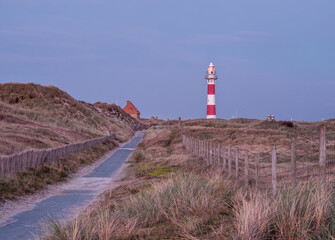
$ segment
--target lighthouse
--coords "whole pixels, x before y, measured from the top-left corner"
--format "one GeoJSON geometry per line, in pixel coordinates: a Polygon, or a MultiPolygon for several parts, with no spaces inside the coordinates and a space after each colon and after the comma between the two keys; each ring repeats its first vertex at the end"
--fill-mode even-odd
{"type": "Polygon", "coordinates": [[[207,119],[216,119],[216,115],[215,98],[215,82],[217,79],[218,78],[215,71],[215,67],[212,62],[211,62],[208,67],[208,70],[206,75],[205,78],[207,81],[208,88],[207,101],[207,119]]]}

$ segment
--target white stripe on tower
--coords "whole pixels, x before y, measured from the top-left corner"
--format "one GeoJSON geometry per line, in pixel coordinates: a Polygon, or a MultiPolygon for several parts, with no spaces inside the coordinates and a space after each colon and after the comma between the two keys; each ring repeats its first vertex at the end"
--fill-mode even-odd
{"type": "Polygon", "coordinates": [[[207,105],[215,105],[215,95],[214,94],[212,95],[213,94],[208,94],[208,97],[207,100],[208,98],[207,105]]]}

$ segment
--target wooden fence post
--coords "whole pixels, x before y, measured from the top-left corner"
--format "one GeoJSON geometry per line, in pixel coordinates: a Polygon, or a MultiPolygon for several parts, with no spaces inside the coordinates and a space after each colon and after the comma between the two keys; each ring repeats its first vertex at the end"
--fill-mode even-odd
{"type": "Polygon", "coordinates": [[[205,140],[203,140],[203,144],[202,149],[203,147],[202,152],[203,150],[203,156],[205,160],[206,158],[206,144],[205,140]]]}
{"type": "Polygon", "coordinates": [[[209,163],[211,166],[212,160],[212,142],[209,142],[209,163]]]}
{"type": "Polygon", "coordinates": [[[216,147],[216,153],[217,153],[215,161],[217,163],[214,165],[219,166],[220,151],[220,143],[218,143],[216,147]]]}
{"type": "Polygon", "coordinates": [[[1,169],[0,174],[0,180],[2,177],[3,179],[5,174],[3,173],[5,173],[4,168],[4,157],[2,157],[0,158],[0,162],[1,166],[0,164],[1,169]]]}
{"type": "Polygon", "coordinates": [[[291,163],[290,167],[291,173],[291,181],[292,187],[295,187],[296,185],[296,175],[297,171],[296,164],[296,138],[292,138],[291,143],[291,163]]]}
{"type": "Polygon", "coordinates": [[[226,154],[226,147],[227,146],[223,145],[223,155],[222,153],[223,159],[223,169],[226,170],[227,170],[226,154]]]}
{"type": "Polygon", "coordinates": [[[276,148],[274,147],[272,147],[272,191],[273,195],[275,195],[277,191],[277,161],[276,148]]]}
{"type": "Polygon", "coordinates": [[[236,178],[238,178],[239,172],[239,149],[237,146],[236,149],[235,162],[235,166],[236,170],[235,168],[236,172],[236,178]]]}
{"type": "Polygon", "coordinates": [[[230,177],[231,175],[232,166],[231,161],[231,145],[228,145],[228,157],[227,155],[228,161],[228,173],[230,177]]]}
{"type": "Polygon", "coordinates": [[[213,166],[217,165],[216,164],[217,154],[217,144],[215,143],[213,143],[213,149],[214,153],[213,158],[213,166]]]}
{"type": "Polygon", "coordinates": [[[200,140],[196,141],[198,142],[198,151],[197,155],[200,156],[201,154],[201,141],[200,140]]]}
{"type": "Polygon", "coordinates": [[[217,150],[216,145],[217,144],[213,142],[212,149],[213,147],[213,154],[212,165],[215,166],[216,159],[217,155],[217,151],[215,150],[217,150]]]}
{"type": "Polygon", "coordinates": [[[201,156],[201,140],[198,140],[198,156],[201,156]]]}
{"type": "Polygon", "coordinates": [[[181,117],[179,117],[179,125],[181,132],[181,137],[183,137],[183,129],[181,117]]]}
{"type": "Polygon", "coordinates": [[[249,156],[247,149],[245,152],[244,164],[245,176],[245,185],[248,186],[249,182],[249,163],[248,154],[249,156]]]}
{"type": "Polygon", "coordinates": [[[326,180],[326,126],[324,125],[322,125],[320,131],[320,145],[319,156],[320,174],[320,180],[325,182],[326,180]]]}
{"type": "Polygon", "coordinates": [[[209,143],[210,142],[206,141],[206,156],[207,164],[209,164],[209,143]]]}
{"type": "Polygon", "coordinates": [[[260,154],[258,153],[256,157],[256,188],[259,188],[259,184],[260,170],[260,154]]]}
{"type": "Polygon", "coordinates": [[[216,156],[215,149],[216,151],[215,144],[213,141],[211,147],[212,145],[211,149],[212,147],[212,151],[211,164],[213,166],[215,163],[215,156],[216,158],[215,154],[216,156]]]}

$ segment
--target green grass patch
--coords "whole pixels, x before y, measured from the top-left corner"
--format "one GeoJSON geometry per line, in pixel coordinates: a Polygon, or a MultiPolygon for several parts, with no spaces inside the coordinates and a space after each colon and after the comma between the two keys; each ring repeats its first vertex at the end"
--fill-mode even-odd
{"type": "Polygon", "coordinates": [[[154,177],[155,176],[171,173],[175,171],[170,167],[161,167],[163,168],[158,168],[148,172],[146,175],[146,176],[150,177],[154,177]]]}
{"type": "Polygon", "coordinates": [[[158,164],[156,163],[148,163],[150,164],[145,164],[140,166],[140,167],[137,168],[138,171],[143,171],[151,169],[158,164]]]}

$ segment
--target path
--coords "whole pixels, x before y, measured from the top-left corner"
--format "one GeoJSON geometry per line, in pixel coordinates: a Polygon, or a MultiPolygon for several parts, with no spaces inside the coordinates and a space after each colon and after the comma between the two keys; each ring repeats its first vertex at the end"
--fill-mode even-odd
{"type": "MultiPolygon", "coordinates": [[[[17,212],[9,208],[11,212],[4,219],[0,219],[0,240],[11,239],[34,239],[34,235],[43,234],[43,227],[50,217],[57,220],[62,221],[71,219],[83,208],[96,200],[99,195],[106,190],[111,188],[111,186],[121,171],[123,164],[130,156],[142,138],[144,132],[140,132],[135,135],[133,139],[116,150],[113,151],[111,155],[102,161],[99,165],[86,175],[74,178],[54,189],[45,196],[39,199],[35,199],[17,212]]],[[[0,209],[0,215],[5,215],[6,209],[0,209]]],[[[21,203],[15,203],[18,205],[21,203]]]]}

